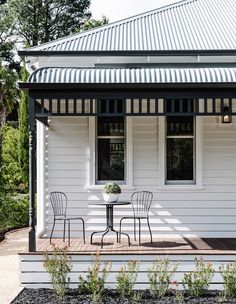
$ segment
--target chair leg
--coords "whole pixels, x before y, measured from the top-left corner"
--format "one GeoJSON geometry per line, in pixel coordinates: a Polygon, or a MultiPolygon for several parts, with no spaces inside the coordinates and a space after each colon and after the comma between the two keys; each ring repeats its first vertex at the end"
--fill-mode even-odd
{"type": "Polygon", "coordinates": [[[139,246],[141,243],[141,220],[139,217],[138,221],[139,219],[139,246]]]}
{"type": "Polygon", "coordinates": [[[65,234],[66,224],[66,220],[64,220],[64,224],[63,237],[63,242],[65,242],[65,234]]]}
{"type": "Polygon", "coordinates": [[[53,225],[50,237],[50,243],[51,245],[51,241],[54,229],[55,225],[55,218],[53,224],[53,225]]]}
{"type": "Polygon", "coordinates": [[[151,228],[150,227],[149,218],[147,218],[147,222],[150,234],[151,240],[151,244],[153,242],[151,228]]]}
{"type": "Polygon", "coordinates": [[[120,225],[119,230],[119,243],[121,243],[121,225],[123,218],[121,218],[120,223],[119,227],[120,225]]]}
{"type": "Polygon", "coordinates": [[[134,239],[136,242],[136,219],[134,217],[134,239]]]}
{"type": "Polygon", "coordinates": [[[121,243],[121,227],[122,221],[126,218],[122,217],[124,218],[121,218],[120,223],[119,236],[119,243],[121,243]]]}
{"type": "Polygon", "coordinates": [[[68,247],[70,247],[70,220],[68,220],[68,247]]]}
{"type": "Polygon", "coordinates": [[[83,227],[83,235],[84,245],[85,243],[85,224],[83,219],[81,218],[82,223],[83,227]]]}

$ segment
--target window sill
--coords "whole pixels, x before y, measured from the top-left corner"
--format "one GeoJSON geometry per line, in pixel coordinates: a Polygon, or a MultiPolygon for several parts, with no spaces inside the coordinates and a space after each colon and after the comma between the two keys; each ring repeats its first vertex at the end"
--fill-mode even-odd
{"type": "Polygon", "coordinates": [[[165,185],[163,186],[157,186],[157,188],[156,189],[161,192],[187,192],[204,191],[205,189],[205,187],[204,186],[192,185],[165,185]]]}
{"type": "MultiPolygon", "coordinates": [[[[104,185],[89,185],[84,188],[88,191],[91,191],[92,193],[92,191],[96,192],[97,191],[101,191],[103,189],[104,185]]],[[[135,190],[137,188],[134,186],[120,185],[121,191],[123,192],[135,190]]]]}

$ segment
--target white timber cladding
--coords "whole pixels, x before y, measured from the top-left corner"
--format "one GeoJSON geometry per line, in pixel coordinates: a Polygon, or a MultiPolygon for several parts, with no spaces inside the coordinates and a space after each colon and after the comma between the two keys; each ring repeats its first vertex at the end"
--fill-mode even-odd
{"type": "Polygon", "coordinates": [[[46,148],[45,127],[41,122],[37,121],[37,218],[37,228],[36,232],[38,237],[39,237],[44,233],[46,218],[46,211],[45,213],[46,205],[46,178],[45,180],[46,174],[45,176],[46,170],[46,148]]]}
{"type": "MultiPolygon", "coordinates": [[[[197,145],[197,171],[199,175],[197,179],[197,185],[188,186],[162,187],[163,162],[159,154],[164,144],[162,140],[163,134],[160,127],[161,118],[153,117],[133,117],[130,137],[133,153],[128,156],[133,163],[132,176],[132,187],[123,187],[120,199],[129,199],[133,191],[144,190],[153,191],[154,197],[150,212],[150,219],[151,227],[154,237],[162,236],[211,237],[236,237],[236,164],[235,160],[236,150],[236,121],[234,116],[232,124],[220,124],[220,117],[203,117],[201,123],[197,127],[201,138],[197,139],[202,145],[197,145]]],[[[88,187],[91,183],[92,169],[90,165],[91,161],[91,152],[95,149],[88,143],[91,141],[89,129],[90,125],[88,117],[65,117],[61,118],[51,117],[46,132],[46,215],[45,236],[49,235],[52,226],[53,214],[48,195],[52,191],[64,191],[68,197],[68,214],[83,216],[85,221],[87,238],[93,231],[103,229],[105,224],[105,207],[90,205],[90,202],[102,200],[101,190],[95,187],[94,189],[88,187]]],[[[132,214],[131,206],[117,206],[114,210],[114,224],[117,228],[121,216],[132,214]]],[[[81,223],[71,223],[72,237],[79,237],[81,233],[81,223]]],[[[132,235],[133,229],[133,222],[125,221],[124,226],[125,230],[132,235]]],[[[62,237],[62,225],[57,223],[55,229],[55,236],[62,237]]],[[[147,228],[144,222],[142,229],[143,235],[148,234],[147,228]]]]}
{"type": "MultiPolygon", "coordinates": [[[[111,262],[111,269],[107,278],[105,286],[107,288],[116,288],[116,277],[121,267],[126,266],[129,261],[134,259],[140,261],[140,265],[136,283],[134,289],[146,289],[149,287],[148,274],[148,268],[151,268],[153,261],[158,257],[155,255],[136,255],[135,257],[132,255],[101,255],[101,262],[111,262]]],[[[43,266],[44,260],[45,260],[42,254],[32,255],[20,255],[20,281],[26,288],[52,288],[50,277],[43,266]]],[[[206,263],[211,263],[215,271],[213,278],[209,287],[212,290],[223,290],[223,281],[219,271],[219,265],[235,262],[236,255],[204,255],[203,258],[206,263]]],[[[78,288],[78,280],[79,276],[86,278],[88,269],[92,261],[91,255],[71,255],[71,261],[73,266],[72,271],[69,275],[70,281],[70,288],[78,288]]],[[[178,268],[174,276],[173,281],[176,281],[179,285],[179,289],[183,288],[181,284],[184,274],[193,271],[195,264],[195,258],[200,258],[200,255],[181,255],[182,256],[176,255],[170,255],[169,259],[172,264],[178,264],[178,268]]],[[[165,258],[167,257],[162,255],[158,258],[165,258]]]]}

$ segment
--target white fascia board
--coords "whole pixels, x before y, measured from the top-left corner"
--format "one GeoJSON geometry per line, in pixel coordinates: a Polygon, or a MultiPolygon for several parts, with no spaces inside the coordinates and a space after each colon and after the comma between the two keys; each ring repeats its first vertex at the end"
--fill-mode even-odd
{"type": "Polygon", "coordinates": [[[174,63],[181,64],[185,64],[216,63],[236,63],[236,56],[103,56],[105,57],[99,56],[49,56],[47,57],[39,57],[39,67],[92,67],[101,65],[131,64],[162,64],[164,63],[169,64],[174,63]]]}
{"type": "Polygon", "coordinates": [[[101,65],[109,65],[144,64],[171,64],[175,63],[180,64],[185,64],[218,63],[216,64],[225,63],[236,63],[236,56],[44,56],[40,56],[34,57],[29,56],[25,57],[26,67],[27,71],[31,74],[35,70],[42,67],[93,67],[101,65]]]}
{"type": "Polygon", "coordinates": [[[39,59],[38,55],[37,57],[26,56],[24,60],[25,60],[26,69],[30,74],[34,71],[36,70],[40,67],[39,64],[39,59]]]}

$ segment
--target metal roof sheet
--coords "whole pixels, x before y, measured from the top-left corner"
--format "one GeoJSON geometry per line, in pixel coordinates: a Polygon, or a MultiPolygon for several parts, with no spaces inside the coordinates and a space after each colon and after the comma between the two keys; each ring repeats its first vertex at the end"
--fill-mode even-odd
{"type": "Polygon", "coordinates": [[[100,83],[109,84],[126,83],[130,84],[137,83],[229,83],[236,82],[236,67],[227,68],[223,67],[183,68],[107,68],[56,68],[42,68],[33,72],[29,79],[29,83],[73,83],[90,84],[88,83],[96,84],[100,83]]]}
{"type": "Polygon", "coordinates": [[[27,51],[112,51],[164,51],[183,50],[229,50],[236,49],[236,0],[185,0],[180,2],[161,8],[132,17],[85,32],[76,34],[35,47],[27,49],[27,51]]]}

